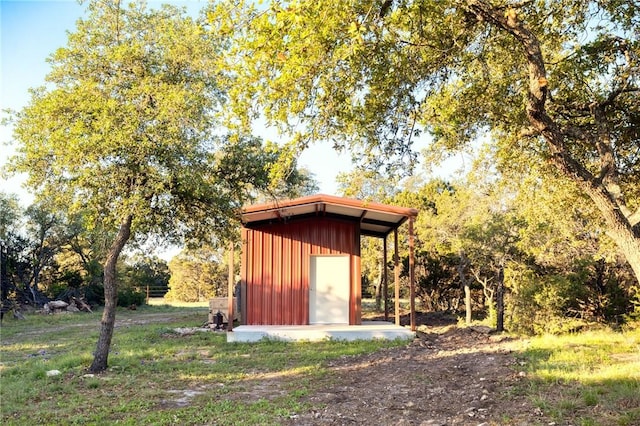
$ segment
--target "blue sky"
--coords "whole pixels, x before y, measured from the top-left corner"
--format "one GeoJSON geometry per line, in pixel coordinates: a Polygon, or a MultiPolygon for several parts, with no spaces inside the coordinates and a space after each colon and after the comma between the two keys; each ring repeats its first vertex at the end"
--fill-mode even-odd
{"type": "MultiPolygon", "coordinates": [[[[1,0],[0,5],[0,76],[0,106],[3,118],[5,109],[18,110],[28,102],[30,88],[42,85],[49,67],[45,60],[56,48],[62,46],[66,39],[65,29],[74,27],[75,20],[82,14],[83,9],[78,3],[70,1],[9,1],[1,0]]],[[[20,189],[21,177],[8,180],[0,180],[2,190],[19,194],[24,204],[30,203],[30,197],[20,189]]],[[[0,125],[0,165],[5,163],[8,155],[12,154],[12,148],[5,145],[11,138],[11,129],[0,125]]]]}
{"type": "MultiPolygon", "coordinates": [[[[77,19],[83,16],[86,6],[74,0],[42,1],[23,0],[19,1],[0,0],[0,24],[1,32],[0,59],[1,63],[0,110],[10,109],[19,110],[30,102],[29,89],[43,85],[50,68],[45,59],[58,48],[65,46],[67,41],[67,31],[74,31],[77,19]]],[[[298,163],[312,171],[320,181],[320,192],[331,194],[336,192],[335,176],[340,172],[348,171],[350,167],[349,154],[339,157],[329,146],[317,145],[304,152],[298,163]]],[[[28,205],[33,199],[20,187],[24,177],[8,179],[0,179],[0,188],[6,192],[17,193],[20,197],[24,206],[28,205]]],[[[11,138],[11,129],[0,125],[0,168],[12,153],[12,148],[5,145],[11,138]]],[[[206,4],[206,1],[173,1],[169,3],[187,6],[189,11],[195,13],[206,4]]],[[[149,1],[149,5],[168,3],[168,1],[149,1]]]]}
{"type": "Polygon", "coordinates": [[[83,9],[78,3],[70,1],[8,1],[2,0],[0,4],[1,28],[2,81],[1,92],[2,108],[16,108],[22,106],[28,98],[27,88],[42,84],[47,68],[46,57],[65,42],[66,38],[65,29],[73,27],[76,20],[81,14],[83,9]]]}

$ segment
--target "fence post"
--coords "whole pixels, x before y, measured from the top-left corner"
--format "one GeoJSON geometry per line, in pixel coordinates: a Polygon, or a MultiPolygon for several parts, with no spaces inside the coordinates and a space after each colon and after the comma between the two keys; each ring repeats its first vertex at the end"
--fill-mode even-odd
{"type": "Polygon", "coordinates": [[[234,288],[234,246],[232,241],[229,245],[228,277],[228,324],[227,331],[233,331],[234,308],[233,304],[234,288]]]}

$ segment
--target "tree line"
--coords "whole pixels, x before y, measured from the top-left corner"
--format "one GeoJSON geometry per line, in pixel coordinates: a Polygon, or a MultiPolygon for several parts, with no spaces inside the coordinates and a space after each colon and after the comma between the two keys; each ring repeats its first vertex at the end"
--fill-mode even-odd
{"type": "MultiPolygon", "coordinates": [[[[105,235],[95,232],[91,233],[83,226],[80,218],[68,219],[63,212],[47,211],[45,206],[36,203],[25,209],[21,208],[17,196],[0,191],[0,241],[2,245],[2,261],[1,278],[2,301],[4,309],[11,309],[26,305],[37,309],[50,300],[69,300],[73,297],[81,298],[91,305],[104,305],[103,266],[106,253],[105,235]]],[[[169,301],[195,302],[226,295],[228,275],[224,254],[214,248],[204,246],[197,249],[184,249],[168,262],[154,254],[144,254],[154,250],[133,250],[122,255],[117,265],[118,296],[117,300],[118,306],[127,307],[145,304],[148,297],[163,298],[169,301]]]]}
{"type": "MultiPolygon", "coordinates": [[[[415,223],[415,270],[417,305],[424,312],[448,312],[463,317],[466,322],[481,320],[498,329],[527,334],[558,333],[578,330],[593,323],[617,326],[640,319],[640,290],[632,270],[616,246],[606,234],[606,227],[598,218],[598,214],[574,185],[553,174],[541,177],[542,170],[532,168],[518,179],[507,178],[489,167],[496,162],[478,159],[469,173],[451,181],[415,177],[400,184],[399,189],[390,193],[387,189],[393,187],[381,177],[369,176],[363,190],[361,172],[342,176],[342,190],[355,196],[371,197],[388,203],[416,208],[420,211],[415,223]]],[[[371,238],[362,242],[363,288],[381,305],[383,267],[388,268],[387,276],[393,277],[393,261],[382,264],[380,239],[371,238]]],[[[401,274],[401,289],[404,297],[408,297],[409,271],[408,242],[400,238],[401,274]]],[[[399,234],[406,235],[406,229],[399,234]]]]}
{"type": "MultiPolygon", "coordinates": [[[[465,177],[454,181],[418,177],[395,184],[377,176],[356,172],[341,177],[341,191],[346,195],[417,208],[420,212],[415,225],[416,239],[415,257],[417,293],[420,310],[467,314],[466,321],[485,317],[495,327],[499,319],[507,330],[528,333],[560,332],[576,329],[593,322],[621,324],[640,315],[640,292],[629,267],[606,235],[597,215],[576,188],[556,176],[541,176],[542,170],[529,169],[526,176],[505,178],[488,167],[493,162],[481,157],[465,177]]],[[[64,212],[52,212],[37,203],[22,211],[15,196],[0,192],[0,238],[3,243],[3,300],[13,300],[38,306],[50,299],[85,298],[90,304],[103,304],[103,269],[107,236],[83,228],[81,218],[65,218],[64,212]]],[[[195,302],[226,295],[228,279],[225,249],[203,245],[197,248],[183,250],[168,263],[156,256],[144,257],[140,253],[123,255],[117,266],[119,306],[142,305],[148,295],[175,301],[195,302]]],[[[364,291],[380,300],[382,268],[387,267],[392,277],[392,262],[382,266],[380,241],[366,238],[362,245],[364,291]]],[[[402,262],[401,287],[404,295],[408,295],[408,258],[406,242],[401,240],[400,250],[402,262]]]]}

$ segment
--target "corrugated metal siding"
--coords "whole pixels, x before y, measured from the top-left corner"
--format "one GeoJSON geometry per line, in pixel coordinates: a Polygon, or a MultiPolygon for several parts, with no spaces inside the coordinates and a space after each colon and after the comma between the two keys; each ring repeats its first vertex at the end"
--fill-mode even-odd
{"type": "Polygon", "coordinates": [[[351,254],[351,283],[350,324],[360,324],[360,296],[361,298],[359,229],[358,222],[328,218],[316,217],[290,223],[279,223],[263,225],[254,229],[243,228],[243,249],[241,275],[245,297],[243,301],[243,323],[254,325],[308,325],[309,311],[309,300],[308,296],[310,267],[310,254],[351,254]]]}

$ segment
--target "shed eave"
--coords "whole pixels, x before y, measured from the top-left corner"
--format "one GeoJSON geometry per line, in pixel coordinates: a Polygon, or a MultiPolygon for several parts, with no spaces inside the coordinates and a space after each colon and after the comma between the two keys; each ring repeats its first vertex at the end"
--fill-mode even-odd
{"type": "Polygon", "coordinates": [[[320,194],[300,198],[256,205],[246,207],[242,212],[242,222],[245,227],[259,226],[274,221],[280,222],[302,217],[319,216],[330,216],[347,218],[361,221],[361,231],[366,234],[386,235],[403,224],[408,218],[417,216],[418,211],[414,209],[327,195],[320,194]],[[386,229],[367,229],[368,223],[372,227],[381,227],[386,229]]]}

